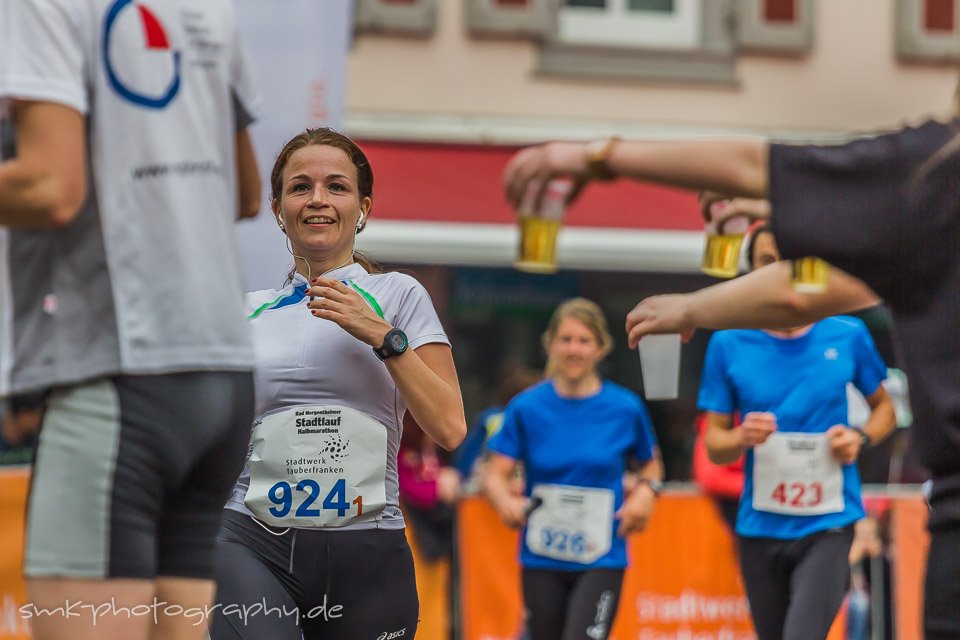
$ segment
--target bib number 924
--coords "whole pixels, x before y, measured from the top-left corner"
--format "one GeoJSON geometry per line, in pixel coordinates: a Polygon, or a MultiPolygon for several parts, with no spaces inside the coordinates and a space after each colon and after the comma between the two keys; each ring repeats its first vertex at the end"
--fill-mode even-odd
{"type": "Polygon", "coordinates": [[[362,496],[358,496],[352,502],[347,502],[346,495],[346,483],[344,479],[337,480],[323,498],[319,507],[314,506],[322,492],[320,484],[313,479],[302,479],[295,485],[282,481],[278,482],[271,486],[267,493],[269,500],[276,506],[269,508],[269,512],[275,517],[280,518],[287,516],[296,504],[295,517],[316,517],[321,515],[321,510],[336,510],[338,517],[346,516],[352,505],[356,506],[356,516],[361,516],[363,512],[363,505],[362,496]]]}
{"type": "Polygon", "coordinates": [[[576,555],[583,555],[587,550],[587,545],[585,533],[581,531],[575,532],[571,532],[565,529],[552,527],[544,527],[541,531],[541,541],[544,547],[562,553],[570,553],[576,555]]]}

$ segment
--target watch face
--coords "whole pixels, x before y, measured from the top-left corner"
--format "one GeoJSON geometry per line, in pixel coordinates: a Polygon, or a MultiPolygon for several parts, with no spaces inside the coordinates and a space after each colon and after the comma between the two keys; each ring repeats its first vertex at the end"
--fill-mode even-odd
{"type": "Polygon", "coordinates": [[[407,342],[405,336],[399,333],[395,333],[391,336],[390,341],[391,347],[395,350],[399,351],[405,348],[407,342]]]}

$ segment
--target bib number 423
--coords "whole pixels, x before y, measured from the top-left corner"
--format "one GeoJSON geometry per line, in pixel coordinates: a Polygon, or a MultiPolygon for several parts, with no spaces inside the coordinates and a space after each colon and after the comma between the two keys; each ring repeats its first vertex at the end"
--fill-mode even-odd
{"type": "MultiPolygon", "coordinates": [[[[321,515],[321,509],[314,506],[321,493],[321,487],[319,483],[309,478],[301,480],[295,485],[281,481],[274,484],[268,491],[268,498],[276,506],[269,508],[269,512],[275,517],[280,518],[287,516],[294,507],[294,491],[298,492],[298,502],[295,513],[296,517],[316,517],[321,515]]],[[[351,504],[356,506],[356,516],[361,516],[363,512],[363,503],[362,496],[358,496],[351,502],[346,501],[346,483],[345,479],[338,479],[320,503],[323,510],[336,510],[338,517],[344,517],[351,508],[351,504]]]]}
{"type": "Polygon", "coordinates": [[[780,482],[775,487],[770,497],[774,501],[783,506],[796,507],[796,508],[815,507],[821,503],[823,499],[823,485],[819,482],[795,482],[788,484],[784,482],[780,482]]]}

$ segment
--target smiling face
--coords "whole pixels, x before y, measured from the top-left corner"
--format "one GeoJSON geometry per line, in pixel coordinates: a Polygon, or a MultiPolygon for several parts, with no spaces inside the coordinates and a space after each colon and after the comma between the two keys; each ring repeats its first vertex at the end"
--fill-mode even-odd
{"type": "Polygon", "coordinates": [[[596,334],[583,322],[571,316],[561,318],[555,334],[547,346],[548,355],[554,367],[554,374],[571,383],[577,383],[595,375],[598,364],[604,358],[605,353],[596,334]]]}
{"type": "Polygon", "coordinates": [[[294,253],[311,261],[326,262],[339,264],[349,259],[353,249],[358,223],[369,212],[372,202],[370,197],[361,197],[358,184],[358,172],[349,155],[340,148],[319,144],[310,144],[291,153],[282,171],[281,190],[272,204],[274,213],[282,223],[294,253]]]}

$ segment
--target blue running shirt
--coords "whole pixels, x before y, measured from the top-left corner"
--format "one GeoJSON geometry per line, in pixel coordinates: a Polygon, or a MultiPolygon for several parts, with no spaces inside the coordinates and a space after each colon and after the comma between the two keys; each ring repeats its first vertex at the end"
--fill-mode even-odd
{"type": "MultiPolygon", "coordinates": [[[[531,387],[516,396],[506,407],[502,428],[489,440],[488,449],[523,462],[525,470],[527,496],[538,484],[551,484],[610,490],[613,494],[613,511],[618,510],[623,502],[622,478],[629,458],[645,463],[654,456],[656,442],[649,414],[641,399],[633,392],[610,381],[603,381],[601,390],[595,395],[584,398],[564,398],[557,394],[551,381],[547,380],[531,387]]],[[[627,562],[625,540],[616,535],[617,522],[613,524],[610,550],[603,556],[589,564],[552,559],[533,553],[526,544],[526,530],[522,536],[521,565],[529,568],[583,571],[596,568],[624,568],[627,562]]]]}
{"type": "MultiPolygon", "coordinates": [[[[846,385],[851,382],[866,398],[876,392],[886,376],[886,368],[866,327],[860,320],[839,315],[814,324],[806,334],[791,338],[777,337],[761,330],[725,330],[714,333],[707,350],[698,401],[700,409],[722,414],[768,412],[775,414],[779,432],[822,433],[834,425],[847,423],[846,385]]],[[[843,511],[817,515],[791,515],[754,509],[754,450],[746,450],[744,489],[738,513],[736,532],[743,536],[793,540],[818,532],[848,525],[864,517],[859,473],[855,463],[842,467],[843,511]]],[[[786,499],[797,497],[787,493],[786,499]]]]}

